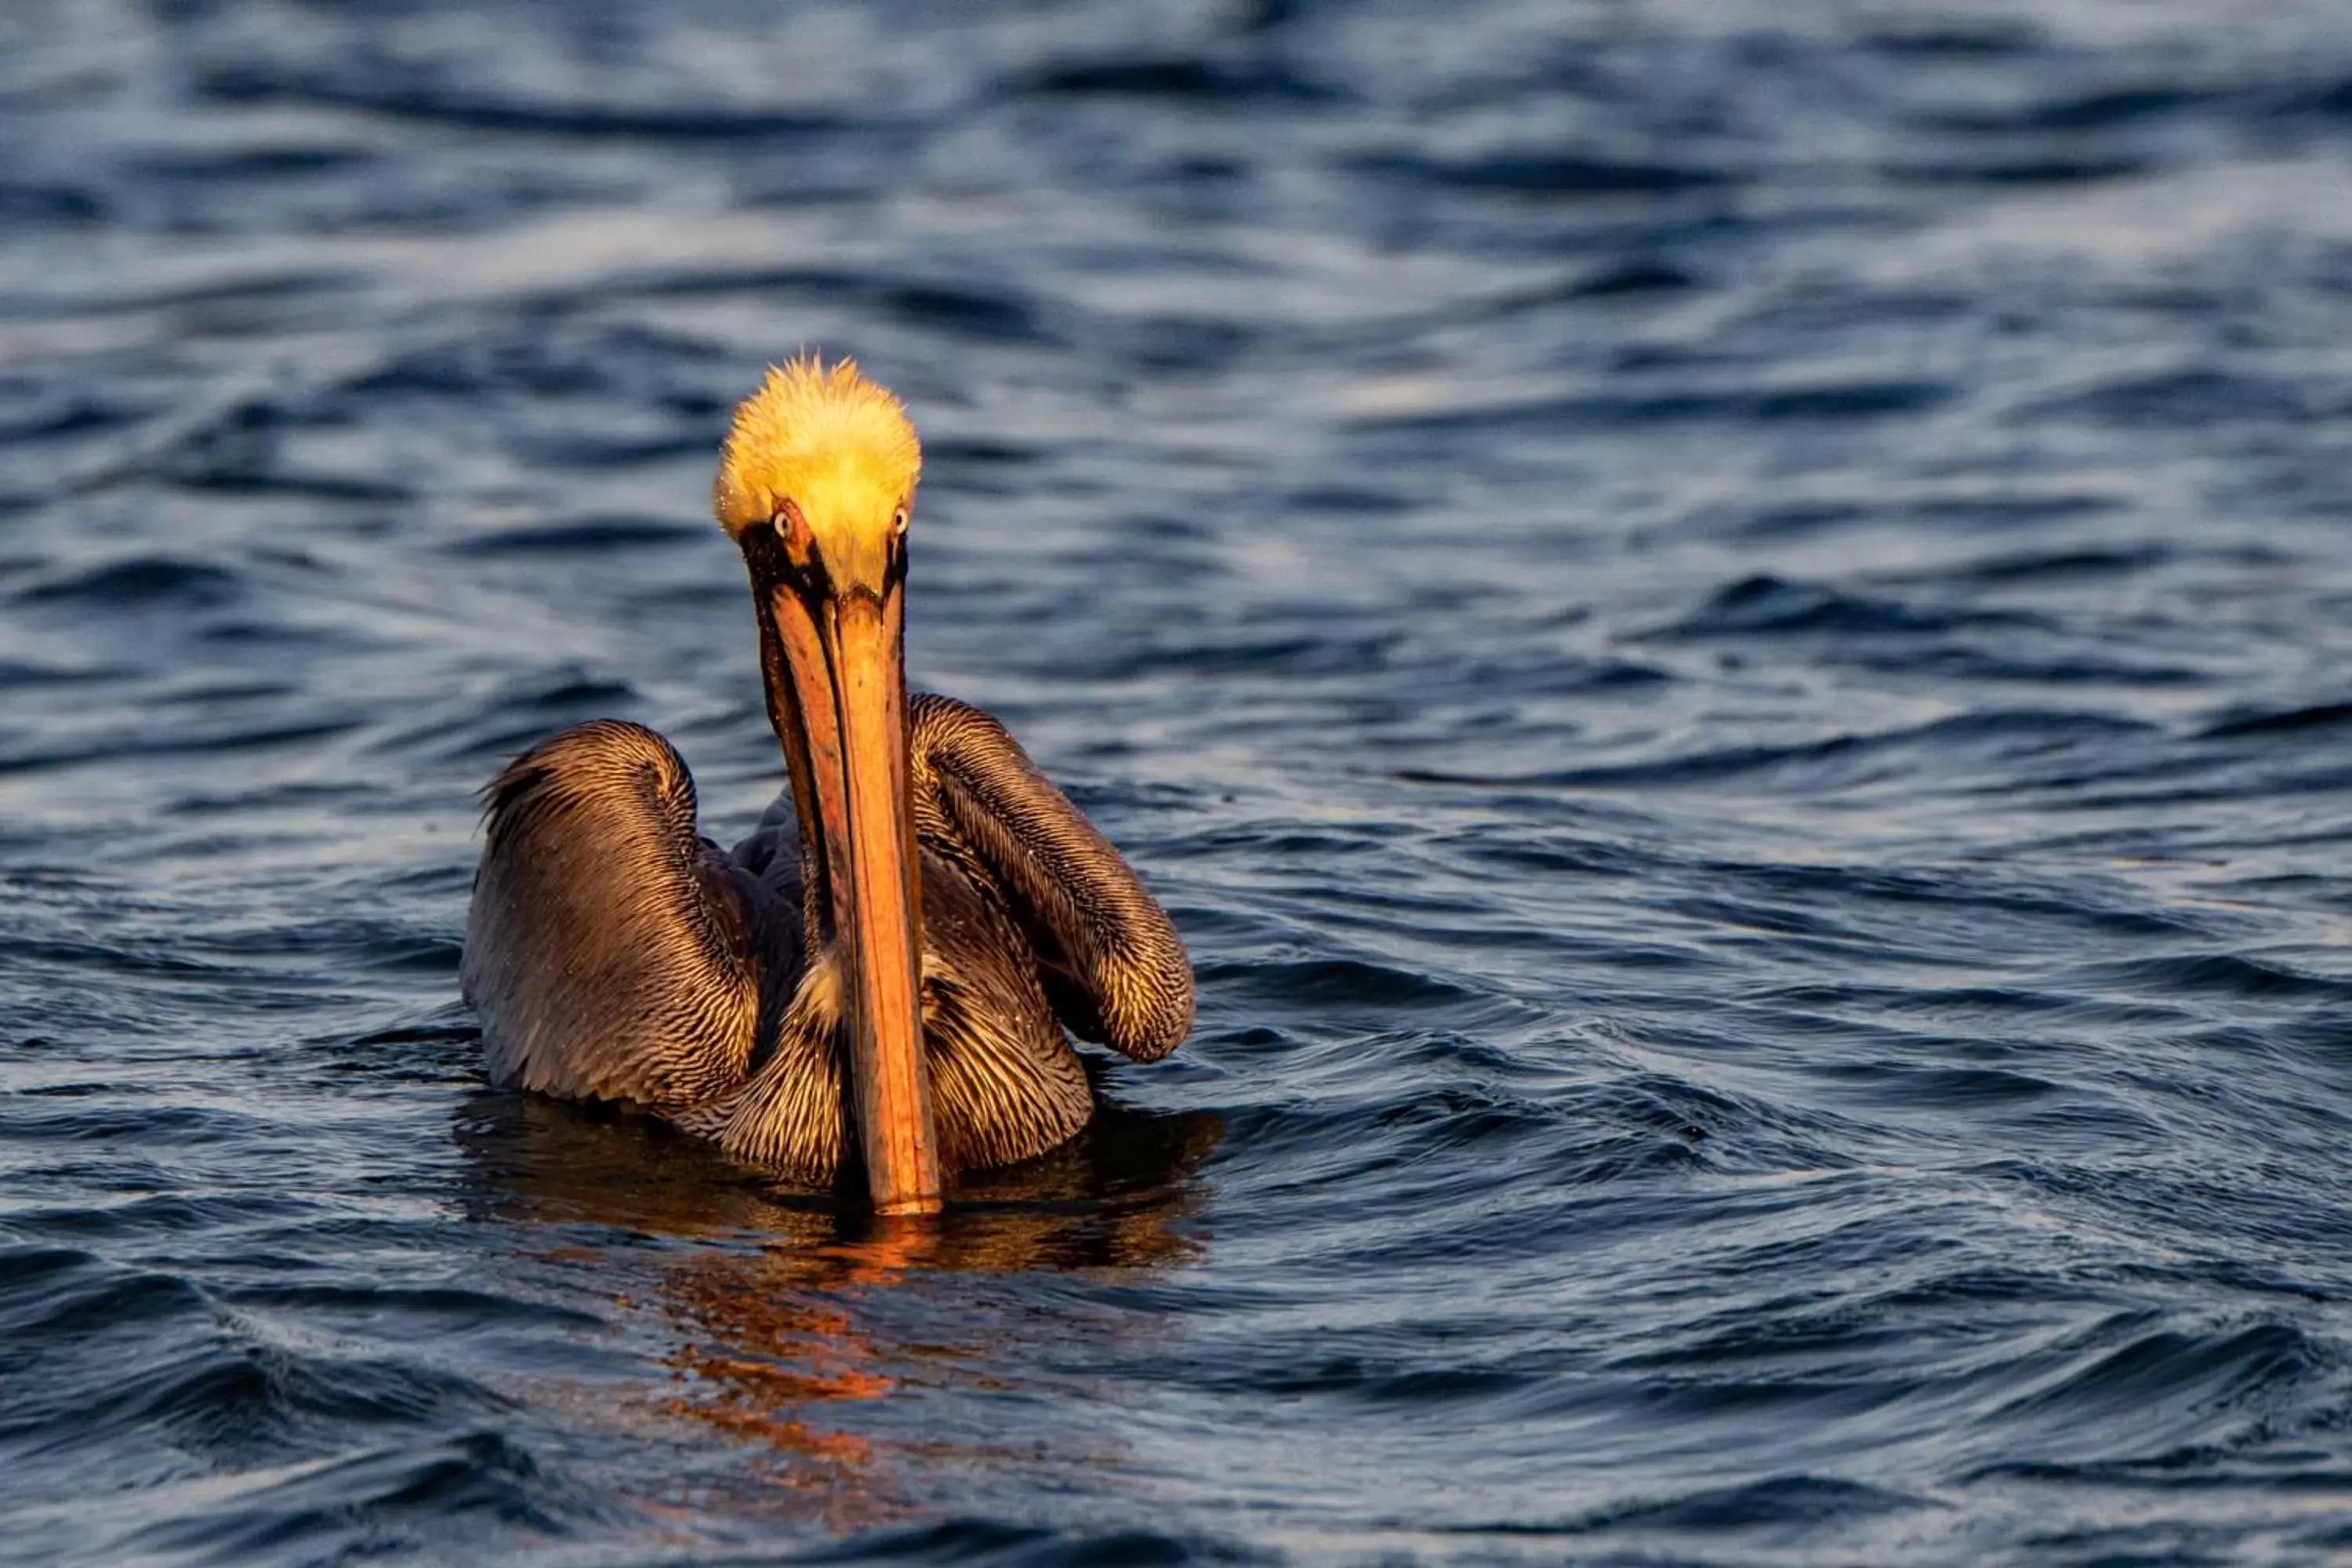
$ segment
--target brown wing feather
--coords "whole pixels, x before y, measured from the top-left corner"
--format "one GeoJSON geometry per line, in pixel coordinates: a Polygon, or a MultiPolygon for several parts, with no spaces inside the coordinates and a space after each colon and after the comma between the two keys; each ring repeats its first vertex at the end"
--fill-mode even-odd
{"type": "Polygon", "coordinates": [[[952,1170],[985,1168],[1033,1157],[1064,1142],[1085,1126],[1093,1110],[1093,1089],[1048,1001],[1031,944],[997,906],[980,893],[956,866],[935,853],[922,860],[923,996],[932,1105],[943,1159],[952,1170]]]}
{"type": "Polygon", "coordinates": [[[1190,1031],[1194,1011],[1193,976],[1182,944],[1167,915],[1109,842],[1036,768],[1002,724],[981,709],[934,694],[918,694],[910,701],[914,799],[919,832],[965,860],[967,869],[1000,890],[1036,955],[1039,976],[1066,1027],[1141,1061],[1155,1060],[1178,1047],[1190,1031]]]}
{"type": "Polygon", "coordinates": [[[696,836],[695,789],[682,760],[664,738],[635,723],[596,720],[536,745],[504,770],[486,791],[486,848],[475,887],[461,976],[464,994],[482,1016],[488,1068],[494,1080],[569,1097],[618,1100],[676,1114],[740,1085],[757,1037],[763,971],[775,941],[774,894],[696,836]]]}

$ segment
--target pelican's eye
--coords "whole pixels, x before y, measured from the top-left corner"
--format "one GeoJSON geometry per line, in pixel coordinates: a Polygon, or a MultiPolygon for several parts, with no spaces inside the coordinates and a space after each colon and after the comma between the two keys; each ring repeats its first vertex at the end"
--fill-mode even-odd
{"type": "Polygon", "coordinates": [[[794,502],[787,499],[780,504],[772,518],[772,526],[788,558],[796,564],[804,565],[812,553],[814,539],[804,515],[794,502]]]}
{"type": "Polygon", "coordinates": [[[895,510],[892,521],[893,535],[903,539],[908,530],[909,515],[908,508],[901,506],[895,510]]]}

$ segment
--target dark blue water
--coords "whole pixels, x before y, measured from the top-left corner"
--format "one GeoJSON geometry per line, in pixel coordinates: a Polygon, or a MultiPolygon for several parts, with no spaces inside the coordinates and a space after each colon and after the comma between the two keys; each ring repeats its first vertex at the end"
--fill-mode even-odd
{"type": "Polygon", "coordinates": [[[1132,4],[26,0],[0,16],[0,1560],[49,1563],[914,1562],[2301,1563],[2352,1550],[2352,16],[2341,4],[1132,4]],[[928,440],[909,654],[916,679],[1000,712],[1164,894],[1199,962],[1201,1027],[1170,1064],[1106,1072],[1112,1109],[1081,1146],[971,1184],[936,1232],[887,1237],[640,1124],[488,1090],[456,983],[478,785],[528,741],[593,714],[642,718],[677,740],[725,837],[776,787],[740,564],[706,514],[717,437],[763,363],[803,345],[851,352],[907,396],[928,440]]]}

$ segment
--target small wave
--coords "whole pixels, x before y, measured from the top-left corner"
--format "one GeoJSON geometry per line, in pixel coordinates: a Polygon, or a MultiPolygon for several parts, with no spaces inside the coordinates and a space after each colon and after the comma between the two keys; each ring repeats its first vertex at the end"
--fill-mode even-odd
{"type": "Polygon", "coordinates": [[[1854,1521],[1945,1506],[1932,1500],[1833,1477],[1780,1476],[1733,1487],[1702,1489],[1680,1497],[1619,1504],[1565,1525],[1530,1527],[1498,1527],[1496,1533],[1583,1534],[1634,1529],[1656,1529],[1679,1533],[1714,1534],[1854,1521]]]}
{"type": "Polygon", "coordinates": [[[1227,61],[1195,56],[1171,56],[1158,58],[1128,58],[1092,61],[1074,60],[1049,66],[1017,79],[1009,86],[1016,93],[1063,97],[1104,96],[1221,105],[1264,101],[1293,104],[1319,102],[1342,97],[1341,91],[1302,75],[1276,62],[1263,60],[1227,61]]]}
{"type": "Polygon", "coordinates": [[[434,1333],[480,1331],[500,1323],[523,1322],[553,1328],[593,1331],[604,1327],[604,1320],[586,1312],[549,1302],[526,1300],[457,1287],[366,1287],[349,1283],[293,1281],[223,1290],[219,1300],[235,1309],[289,1310],[368,1325],[400,1324],[400,1332],[423,1336],[434,1333]]]}
{"type": "Polygon", "coordinates": [[[2232,739],[2288,733],[2352,722],[2352,702],[2337,702],[2288,710],[2255,713],[2218,722],[2198,732],[2198,739],[2232,739]]]}
{"type": "Polygon", "coordinates": [[[151,153],[135,161],[139,174],[168,181],[184,181],[200,184],[311,178],[324,175],[365,178],[377,155],[371,150],[355,146],[258,143],[222,150],[187,151],[151,153]]]}
{"type": "Polygon", "coordinates": [[[1727,168],[1612,159],[1599,156],[1528,152],[1498,153],[1470,159],[1441,160],[1409,152],[1359,157],[1354,167],[1375,177],[1405,179],[1450,188],[1532,196],[1597,196],[1653,195],[1711,189],[1733,184],[1738,176],[1727,168]]]}
{"type": "Polygon", "coordinates": [[[1689,616],[1647,635],[1660,640],[1693,640],[1730,636],[1779,635],[1909,637],[1984,628],[2046,628],[2044,619],[2017,612],[1925,605],[1758,574],[1727,585],[1689,616]]]}
{"type": "Polygon", "coordinates": [[[2084,578],[2123,577],[2168,563],[2176,558],[2176,552],[2160,544],[2130,548],[2091,548],[2041,550],[2006,552],[1938,570],[1937,577],[1997,585],[2061,584],[2084,578]]]}
{"type": "Polygon", "coordinates": [[[150,412],[128,402],[90,393],[45,395],[37,392],[18,405],[12,396],[6,413],[0,413],[0,440],[15,446],[120,430],[136,424],[150,412]]]}
{"type": "Polygon", "coordinates": [[[451,554],[471,558],[532,557],[549,554],[589,554],[707,542],[708,529],[635,518],[587,518],[559,523],[474,533],[445,546],[451,554]]]}
{"type": "Polygon", "coordinates": [[[1314,1005],[1355,1005],[1381,1008],[1448,1005],[1465,1000],[1473,994],[1461,987],[1426,974],[1360,960],[1294,960],[1215,965],[1201,970],[1202,984],[1225,987],[1263,1001],[1314,1005]]]}
{"type": "Polygon", "coordinates": [[[114,216],[110,205],[98,190],[81,184],[0,180],[0,219],[32,226],[85,226],[98,224],[114,216]]]}
{"type": "Polygon", "coordinates": [[[2225,91],[2179,83],[2109,87],[2077,95],[2051,97],[2029,102],[2013,111],[1946,112],[1929,121],[1939,129],[1964,132],[2083,132],[2110,130],[2227,103],[2232,96],[2225,91]]]}
{"type": "Polygon", "coordinates": [[[2194,367],[2119,380],[2029,406],[2020,416],[2031,419],[2070,417],[2135,429],[2208,428],[2218,423],[2299,423],[2318,414],[2308,384],[2294,379],[2194,367]]]}
{"type": "Polygon", "coordinates": [[[1432,432],[1587,426],[1602,428],[1719,423],[1727,426],[1878,418],[1924,411],[1949,399],[1952,388],[1926,380],[1838,380],[1802,384],[1738,386],[1581,395],[1367,416],[1352,422],[1355,428],[1369,432],[1432,432]]]}
{"type": "MultiPolygon", "coordinates": [[[[118,1329],[175,1323],[192,1325],[208,1322],[214,1308],[206,1296],[183,1277],[170,1273],[130,1271],[106,1265],[97,1254],[76,1247],[19,1246],[0,1250],[0,1322],[5,1322],[16,1349],[4,1363],[24,1378],[50,1335],[92,1336],[118,1329]]],[[[11,1422],[19,1436],[31,1429],[11,1422]]]]}
{"type": "Polygon", "coordinates": [[[159,554],[138,556],[41,581],[18,591],[16,601],[27,605],[74,605],[142,607],[169,603],[194,608],[213,608],[236,602],[247,590],[245,574],[214,563],[159,554]]]}
{"type": "Polygon", "coordinates": [[[2352,999],[2352,980],[2308,973],[2284,965],[2242,954],[2202,952],[2155,956],[2088,966],[2079,975],[2082,984],[2138,994],[2227,997],[2286,1001],[2300,998],[2352,999]]]}
{"type": "Polygon", "coordinates": [[[232,104],[294,104],[363,111],[391,119],[439,124],[470,131],[556,137],[637,141],[737,142],[806,137],[840,127],[841,121],[827,113],[649,105],[632,109],[599,101],[565,102],[499,96],[418,79],[392,62],[377,58],[371,71],[343,75],[257,62],[208,68],[198,75],[197,89],[206,97],[232,104]]]}
{"type": "Polygon", "coordinates": [[[1390,775],[1403,782],[1498,789],[1599,789],[1752,782],[1761,775],[1824,777],[1821,770],[1834,769],[1832,782],[1881,781],[1895,773],[1937,770],[1947,777],[1957,756],[2011,755],[2156,732],[2154,726],[2105,714],[2025,710],[1970,713],[1872,734],[1841,734],[1778,745],[1748,745],[1706,749],[1633,763],[1528,773],[1486,774],[1431,769],[1402,769],[1390,775]]]}
{"type": "Polygon", "coordinates": [[[322,1466],[296,1468],[289,1477],[237,1489],[226,1502],[191,1500],[177,1517],[123,1533],[117,1546],[125,1555],[176,1555],[207,1563],[246,1563],[298,1551],[312,1561],[377,1555],[388,1550],[473,1559],[487,1551],[520,1551],[575,1535],[586,1527],[626,1528],[643,1518],[613,1489],[546,1470],[530,1449],[502,1433],[482,1431],[422,1445],[386,1445],[322,1466]]]}
{"type": "Polygon", "coordinates": [[[632,279],[631,288],[657,296],[687,299],[739,295],[798,297],[871,310],[919,327],[943,329],[987,341],[1044,342],[1058,341],[1040,304],[1025,292],[1003,281],[908,278],[821,267],[711,268],[680,266],[663,268],[632,279]]]}
{"type": "Polygon", "coordinates": [[[2080,184],[2126,180],[2145,174],[2156,166],[2152,159],[2128,155],[2096,157],[2052,155],[2028,158],[1992,157],[1976,161],[1888,164],[1883,172],[1890,181],[1927,185],[1978,184],[1990,186],[2031,186],[2080,184]]]}
{"type": "Polygon", "coordinates": [[[2063,1441],[2062,1433],[2072,1427],[2103,1451],[2111,1451],[2116,1420],[2134,1423],[2127,1445],[2145,1453],[2194,1438],[2230,1412],[2261,1407],[2267,1394],[2296,1387],[2329,1362],[2308,1334],[2284,1323],[2261,1323],[2229,1331],[2194,1332],[2165,1330],[2137,1334],[2123,1344],[2078,1353],[2069,1370],[1986,1413],[1985,1422],[2044,1430],[2043,1443],[2063,1441]]]}

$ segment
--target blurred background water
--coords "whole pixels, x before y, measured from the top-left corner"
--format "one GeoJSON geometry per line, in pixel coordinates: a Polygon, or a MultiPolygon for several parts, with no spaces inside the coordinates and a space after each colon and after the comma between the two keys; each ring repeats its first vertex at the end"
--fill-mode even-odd
{"type": "Polygon", "coordinates": [[[1376,1561],[2000,1563],[2305,1562],[2352,1552],[2352,1235],[2344,1215],[2352,1003],[2352,15],[2345,5],[1702,0],[984,4],[919,0],[14,0],[0,18],[0,1560],[77,1563],[1376,1561]],[[523,743],[593,714],[642,718],[679,742],[724,837],[776,787],[740,565],[706,515],[716,438],[764,363],[805,345],[854,353],[908,398],[928,440],[910,624],[914,679],[999,711],[1163,893],[1199,962],[1201,1027],[1170,1064],[1109,1070],[1100,1128],[1065,1154],[975,1183],[936,1234],[884,1237],[644,1125],[488,1090],[455,984],[478,784],[523,743]]]}

